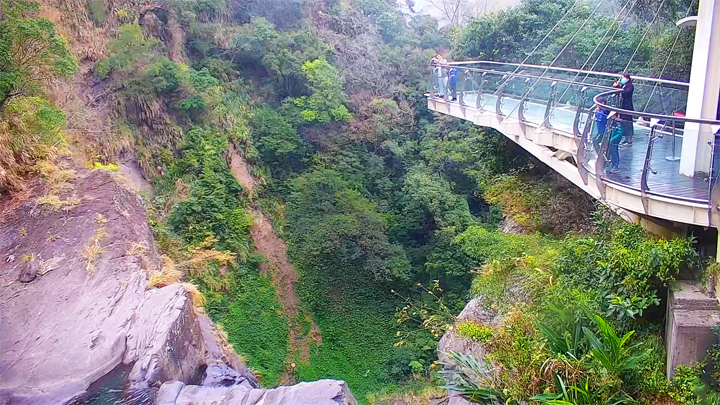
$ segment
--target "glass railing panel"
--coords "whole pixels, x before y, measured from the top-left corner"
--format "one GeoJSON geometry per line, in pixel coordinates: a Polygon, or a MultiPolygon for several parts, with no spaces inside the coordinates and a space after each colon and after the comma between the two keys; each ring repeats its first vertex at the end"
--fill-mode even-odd
{"type": "Polygon", "coordinates": [[[609,146],[605,158],[606,159],[604,179],[614,182],[638,191],[640,190],[641,180],[649,138],[649,128],[633,124],[632,121],[619,118],[609,120],[606,136],[609,137],[609,146]],[[629,132],[629,125],[632,125],[632,129],[634,133],[632,145],[618,145],[619,142],[626,139],[625,135],[620,140],[619,133],[626,134],[629,132]]]}
{"type": "Polygon", "coordinates": [[[595,165],[597,161],[598,153],[603,134],[599,134],[598,126],[594,118],[594,113],[584,113],[583,125],[581,128],[581,141],[583,144],[582,150],[584,150],[585,156],[581,160],[584,164],[585,169],[590,173],[594,175],[595,171],[595,165]],[[590,121],[587,127],[585,123],[588,119],[590,121]]]}
{"type": "Polygon", "coordinates": [[[543,124],[545,120],[545,115],[548,102],[553,91],[553,84],[556,80],[552,78],[542,78],[540,79],[531,79],[532,86],[531,84],[530,90],[527,94],[527,100],[525,103],[525,109],[523,114],[527,122],[539,125],[543,124]]]}
{"type": "Polygon", "coordinates": [[[687,89],[682,89],[670,88],[661,84],[657,83],[652,85],[640,85],[635,87],[639,89],[639,96],[636,102],[634,96],[634,105],[636,110],[649,113],[668,115],[672,115],[677,112],[684,113],[686,109],[687,99],[687,89]]]}
{"type": "Polygon", "coordinates": [[[495,112],[495,108],[497,97],[497,93],[500,86],[505,80],[504,76],[500,74],[481,72],[474,72],[474,79],[478,86],[478,95],[480,99],[479,103],[475,104],[482,110],[495,112]]]}
{"type": "MultiPolygon", "coordinates": [[[[677,130],[674,137],[671,123],[661,123],[656,128],[655,140],[649,162],[649,168],[647,176],[647,193],[649,194],[700,202],[708,201],[710,197],[710,187],[711,177],[717,174],[717,170],[711,169],[711,162],[708,158],[706,167],[699,169],[693,177],[686,176],[679,174],[680,162],[679,156],[682,148],[683,137],[677,130]]],[[[702,143],[705,149],[704,153],[708,156],[715,154],[712,140],[714,136],[709,132],[701,131],[700,136],[704,139],[710,139],[710,141],[702,143]]],[[[718,162],[714,162],[714,166],[718,166],[718,162]]]]}
{"type": "Polygon", "coordinates": [[[462,105],[468,105],[468,97],[472,98],[471,99],[471,104],[470,105],[474,106],[474,93],[475,89],[474,85],[472,81],[472,76],[470,72],[466,69],[458,69],[457,75],[457,79],[456,92],[457,102],[462,105]]]}
{"type": "MultiPolygon", "coordinates": [[[[582,95],[583,86],[579,84],[565,83],[558,83],[558,87],[556,99],[553,107],[548,118],[548,122],[550,126],[573,135],[573,128],[576,118],[578,105],[584,105],[586,101],[587,95],[582,95]]],[[[580,116],[581,120],[578,127],[582,130],[585,119],[588,115],[581,112],[580,116]]]]}
{"type": "Polygon", "coordinates": [[[484,72],[473,69],[465,68],[467,69],[462,69],[462,75],[465,80],[464,84],[463,103],[464,105],[472,107],[478,107],[482,104],[483,98],[483,94],[489,90],[488,75],[484,72]]]}
{"type": "Polygon", "coordinates": [[[512,76],[506,80],[502,86],[502,99],[499,113],[507,117],[518,118],[518,113],[520,101],[528,89],[528,83],[526,82],[526,78],[516,76],[512,76]]]}
{"type": "Polygon", "coordinates": [[[441,87],[440,78],[437,74],[436,67],[430,67],[429,72],[427,76],[427,91],[430,95],[431,98],[439,98],[439,97],[443,91],[443,87],[441,87]]]}

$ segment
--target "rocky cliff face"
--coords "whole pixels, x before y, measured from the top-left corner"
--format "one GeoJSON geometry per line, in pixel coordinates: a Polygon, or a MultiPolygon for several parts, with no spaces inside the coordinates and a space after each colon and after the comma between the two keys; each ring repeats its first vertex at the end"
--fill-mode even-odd
{"type": "Polygon", "coordinates": [[[69,402],[81,397],[92,383],[122,364],[131,366],[128,385],[134,389],[157,387],[168,381],[175,381],[162,387],[159,403],[204,403],[197,393],[207,389],[214,393],[216,388],[226,390],[220,396],[227,404],[287,403],[286,398],[301,403],[354,404],[354,400],[342,381],[325,381],[261,391],[254,376],[225,342],[206,315],[196,309],[183,285],[177,284],[158,289],[148,287],[148,275],[161,269],[161,264],[141,199],[118,180],[118,176],[105,171],[73,168],[69,161],[60,182],[53,175],[44,183],[39,181],[21,198],[0,200],[0,312],[0,403],[56,404],[69,402]],[[203,388],[184,385],[203,381],[203,388]]]}

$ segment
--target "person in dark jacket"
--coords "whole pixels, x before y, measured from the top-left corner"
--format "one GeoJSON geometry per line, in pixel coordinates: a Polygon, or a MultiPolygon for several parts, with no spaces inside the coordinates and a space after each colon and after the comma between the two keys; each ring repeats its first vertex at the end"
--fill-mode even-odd
{"type": "MultiPolygon", "coordinates": [[[[634,111],[633,100],[634,86],[632,83],[632,79],[628,73],[623,73],[620,78],[620,80],[615,82],[614,86],[623,90],[620,94],[621,99],[620,108],[625,110],[634,111]]],[[[623,127],[623,132],[625,136],[625,141],[621,142],[621,145],[632,145],[632,138],[634,133],[633,122],[633,115],[623,114],[619,116],[621,124],[623,127]]]]}

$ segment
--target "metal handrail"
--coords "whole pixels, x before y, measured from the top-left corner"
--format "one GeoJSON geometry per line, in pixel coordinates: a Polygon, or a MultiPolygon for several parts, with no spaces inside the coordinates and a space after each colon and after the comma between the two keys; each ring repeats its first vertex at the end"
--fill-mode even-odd
{"type": "MultiPolygon", "coordinates": [[[[627,110],[606,104],[602,107],[612,112],[616,112],[622,115],[629,115],[647,118],[652,118],[666,121],[687,122],[711,125],[720,125],[720,120],[714,120],[698,118],[679,117],[653,113],[639,112],[631,110],[627,110]]],[[[605,97],[618,94],[622,92],[621,88],[596,95],[593,99],[594,104],[598,106],[598,97],[605,97]]]]}
{"type": "MultiPolygon", "coordinates": [[[[596,84],[586,83],[580,83],[580,82],[567,79],[555,78],[548,76],[540,76],[521,73],[508,74],[511,72],[505,72],[494,70],[478,68],[461,68],[466,71],[467,71],[500,75],[508,75],[512,78],[518,77],[519,78],[526,78],[540,80],[545,80],[556,81],[559,83],[565,83],[573,85],[582,85],[585,87],[589,87],[608,90],[613,89],[613,87],[596,84]]],[[[450,64],[434,64],[430,66],[448,67],[449,68],[454,66],[450,64]]]]}
{"type": "MultiPolygon", "coordinates": [[[[518,66],[541,69],[546,69],[566,72],[600,76],[611,77],[615,78],[620,74],[616,73],[591,71],[579,69],[555,67],[549,67],[541,65],[497,62],[481,60],[483,61],[470,61],[450,62],[446,65],[451,65],[462,66],[470,64],[492,64],[518,67],[518,66]]],[[[689,87],[689,83],[671,80],[639,76],[633,76],[633,80],[640,81],[645,81],[676,85],[685,87],[689,87]]]]}
{"type": "MultiPolygon", "coordinates": [[[[488,105],[480,103],[486,78],[490,75],[503,77],[498,84],[495,102],[495,113],[500,121],[515,115],[513,110],[508,114],[504,114],[501,107],[505,97],[509,96],[506,87],[510,78],[523,78],[527,89],[528,80],[543,80],[553,83],[567,83],[571,86],[581,84],[579,101],[575,107],[575,119],[572,126],[572,136],[579,142],[577,161],[583,182],[587,183],[590,168],[588,164],[585,145],[591,124],[594,109],[598,104],[598,98],[618,99],[609,97],[622,93],[621,89],[597,84],[583,83],[562,78],[521,73],[504,72],[497,70],[464,66],[460,63],[433,65],[449,68],[454,67],[458,68],[458,89],[461,94],[458,100],[461,106],[466,106],[462,92],[477,93],[474,105],[479,110],[485,110],[488,105]],[[593,106],[586,108],[583,92],[590,88],[603,90],[592,98],[593,106]],[[588,115],[581,133],[580,126],[583,116],[586,112],[588,115]],[[472,89],[467,88],[467,83],[475,83],[472,89]]],[[[651,128],[656,136],[651,136],[645,156],[645,164],[642,169],[640,185],[636,185],[620,183],[609,178],[602,172],[603,166],[602,155],[608,148],[608,136],[606,132],[594,170],[595,179],[603,199],[606,184],[611,184],[639,192],[646,212],[648,208],[648,196],[653,195],[693,203],[708,204],[708,221],[712,223],[714,200],[720,201],[720,188],[714,187],[717,173],[710,166],[709,173],[709,184],[702,197],[691,197],[679,195],[671,195],[649,189],[653,186],[648,186],[648,174],[651,170],[650,161],[655,138],[663,135],[662,129],[651,128]],[[719,194],[716,199],[712,194],[719,194]]],[[[621,115],[626,115],[648,119],[655,119],[675,124],[679,122],[709,125],[720,125],[720,120],[680,117],[668,115],[627,110],[608,104],[602,104],[603,108],[621,115]]],[[[686,83],[657,79],[637,77],[633,80],[644,80],[683,86],[688,86],[686,83]]],[[[531,98],[526,91],[516,95],[520,102],[516,108],[524,109],[525,103],[531,98]]],[[[571,69],[558,68],[557,71],[578,72],[615,77],[617,75],[571,69]]],[[[550,117],[546,106],[543,123],[532,122],[534,125],[548,126],[550,117]]],[[[524,111],[518,111],[517,117],[523,124],[531,122],[526,120],[524,111]]],[[[434,100],[435,96],[431,89],[430,98],[434,100]]],[[[548,97],[548,103],[553,104],[552,97],[548,97]]],[[[529,67],[545,67],[530,65],[522,65],[529,67]]],[[[673,89],[677,91],[687,91],[684,89],[673,89]]],[[[609,120],[607,129],[612,125],[609,120]]],[[[566,134],[566,130],[557,130],[566,134]]],[[[492,107],[487,108],[491,111],[492,107]]]]}

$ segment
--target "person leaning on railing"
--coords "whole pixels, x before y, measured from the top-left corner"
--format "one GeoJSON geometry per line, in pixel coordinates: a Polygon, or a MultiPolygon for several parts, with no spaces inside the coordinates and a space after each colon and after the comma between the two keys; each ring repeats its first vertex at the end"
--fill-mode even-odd
{"type": "Polygon", "coordinates": [[[447,66],[446,68],[447,61],[442,55],[438,53],[435,57],[431,59],[431,65],[433,68],[433,78],[437,85],[435,89],[437,90],[437,94],[440,98],[444,98],[446,96],[447,82],[447,66]]]}
{"type": "MultiPolygon", "coordinates": [[[[633,100],[634,86],[632,83],[632,79],[628,73],[622,73],[620,77],[615,79],[613,86],[614,87],[622,89],[620,95],[621,99],[620,108],[625,110],[634,111],[633,100]]],[[[625,135],[625,140],[620,144],[629,146],[633,144],[632,139],[634,134],[633,121],[633,115],[621,114],[619,118],[625,135]]]]}

